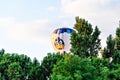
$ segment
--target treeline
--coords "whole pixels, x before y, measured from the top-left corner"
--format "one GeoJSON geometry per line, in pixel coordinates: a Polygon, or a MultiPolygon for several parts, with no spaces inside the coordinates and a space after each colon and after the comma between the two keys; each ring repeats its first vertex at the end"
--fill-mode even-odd
{"type": "Polygon", "coordinates": [[[74,28],[74,30],[71,36],[71,45],[72,45],[71,49],[71,53],[67,54],[53,53],[48,53],[48,55],[44,57],[42,61],[40,62],[35,58],[32,60],[27,56],[23,54],[22,55],[5,53],[5,51],[3,48],[0,52],[0,80],[120,80],[120,25],[116,30],[116,36],[114,37],[111,36],[113,35],[109,35],[106,42],[107,46],[103,49],[105,50],[101,50],[101,40],[99,37],[99,36],[101,32],[97,26],[96,26],[94,30],[92,26],[87,20],[77,17],[75,18],[76,22],[73,28],[74,28]],[[102,55],[102,58],[98,58],[98,53],[102,55]]]}
{"type": "Polygon", "coordinates": [[[25,55],[24,54],[20,55],[14,53],[14,54],[5,53],[3,48],[0,52],[0,80],[35,80],[33,79],[38,80],[40,80],[40,73],[43,73],[39,71],[41,71],[41,70],[39,61],[35,58],[34,57],[33,61],[30,59],[31,58],[25,55]]]}

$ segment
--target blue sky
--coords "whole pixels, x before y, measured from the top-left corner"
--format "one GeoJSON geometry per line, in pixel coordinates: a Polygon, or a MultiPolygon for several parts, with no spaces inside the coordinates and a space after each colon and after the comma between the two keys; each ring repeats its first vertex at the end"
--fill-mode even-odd
{"type": "Polygon", "coordinates": [[[74,26],[75,22],[75,17],[78,16],[87,20],[93,25],[93,28],[97,25],[101,31],[101,33],[100,37],[102,40],[102,46],[105,46],[105,42],[106,38],[111,33],[114,37],[115,35],[115,31],[118,26],[120,18],[120,1],[118,0],[1,0],[0,3],[0,37],[1,35],[0,44],[0,48],[4,48],[6,52],[12,53],[25,54],[32,58],[32,60],[35,56],[38,60],[42,60],[43,57],[47,55],[48,52],[55,52],[51,45],[50,36],[54,29],[58,28],[59,27],[68,27],[72,28],[74,26]]]}

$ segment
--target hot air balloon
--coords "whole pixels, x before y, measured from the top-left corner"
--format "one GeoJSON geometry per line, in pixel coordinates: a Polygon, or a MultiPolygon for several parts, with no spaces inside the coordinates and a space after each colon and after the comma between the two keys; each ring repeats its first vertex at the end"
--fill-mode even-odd
{"type": "Polygon", "coordinates": [[[51,39],[52,45],[55,50],[56,51],[62,53],[69,53],[70,51],[71,46],[70,43],[70,37],[73,30],[69,28],[58,28],[56,29],[55,29],[51,36],[51,39]]]}

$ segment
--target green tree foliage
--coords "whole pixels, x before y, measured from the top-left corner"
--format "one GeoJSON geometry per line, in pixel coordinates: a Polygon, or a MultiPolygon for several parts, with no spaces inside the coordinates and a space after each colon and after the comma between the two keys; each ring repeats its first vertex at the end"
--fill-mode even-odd
{"type": "Polygon", "coordinates": [[[104,49],[103,57],[106,58],[110,58],[110,56],[113,60],[111,61],[117,64],[118,63],[120,63],[120,28],[119,26],[116,30],[116,37],[114,38],[112,38],[112,35],[108,35],[110,36],[107,38],[106,44],[107,42],[107,47],[105,48],[104,49]]]}
{"type": "Polygon", "coordinates": [[[87,58],[81,58],[75,55],[70,55],[68,54],[63,57],[65,58],[61,60],[54,66],[53,71],[53,73],[51,75],[51,79],[54,80],[119,80],[120,78],[119,74],[120,72],[120,64],[118,64],[110,63],[108,59],[103,59],[105,58],[101,59],[96,57],[91,58],[93,59],[87,58]]]}
{"type": "Polygon", "coordinates": [[[107,59],[102,59],[95,57],[94,56],[91,60],[92,65],[94,66],[96,70],[96,75],[95,73],[96,77],[95,75],[96,79],[94,80],[108,80],[108,76],[107,76],[110,71],[109,68],[110,63],[109,65],[109,60],[107,59]]]}
{"type": "Polygon", "coordinates": [[[4,54],[5,52],[4,48],[3,50],[2,48],[0,51],[0,54],[4,54]]]}
{"type": "Polygon", "coordinates": [[[3,55],[2,54],[0,55],[1,58],[0,58],[1,60],[0,60],[0,73],[1,75],[0,75],[0,79],[2,79],[2,80],[9,80],[9,78],[7,74],[7,69],[8,69],[9,64],[12,63],[10,62],[10,54],[5,54],[3,55]],[[2,56],[1,56],[2,55],[2,56]]]}
{"type": "Polygon", "coordinates": [[[51,75],[51,79],[54,80],[95,80],[95,75],[96,71],[94,66],[92,66],[91,61],[90,63],[89,59],[85,58],[82,59],[76,55],[70,55],[68,54],[63,57],[65,58],[61,60],[54,66],[53,70],[53,74],[51,75]]]}
{"type": "Polygon", "coordinates": [[[120,69],[120,64],[112,62],[108,64],[110,65],[108,67],[110,71],[109,72],[107,75],[109,79],[110,80],[120,80],[120,75],[119,77],[120,69]]]}
{"type": "Polygon", "coordinates": [[[0,80],[41,80],[39,79],[41,74],[40,75],[41,71],[40,73],[41,70],[39,62],[36,60],[38,59],[36,59],[32,61],[31,60],[28,56],[22,54],[22,55],[15,54],[3,53],[5,54],[0,54],[0,80]]]}
{"type": "Polygon", "coordinates": [[[15,62],[11,63],[8,67],[7,72],[9,79],[10,80],[19,80],[21,77],[22,72],[21,69],[22,69],[19,63],[20,62],[15,62]]]}
{"type": "Polygon", "coordinates": [[[115,50],[113,56],[112,54],[113,62],[116,64],[120,64],[120,26],[116,29],[116,33],[115,44],[115,50]]]}
{"type": "Polygon", "coordinates": [[[107,38],[106,44],[107,42],[107,47],[105,48],[104,49],[103,57],[105,58],[109,58],[112,57],[113,53],[114,55],[115,49],[115,41],[112,37],[112,35],[108,35],[110,36],[107,38]]]}
{"type": "Polygon", "coordinates": [[[99,38],[100,32],[97,26],[96,25],[95,30],[93,30],[92,25],[87,21],[84,19],[82,19],[78,17],[76,17],[76,23],[74,27],[75,30],[73,32],[71,38],[71,44],[72,46],[71,51],[72,53],[77,55],[81,57],[89,57],[96,56],[98,53],[99,49],[101,49],[100,40],[99,38]]]}
{"type": "Polygon", "coordinates": [[[57,54],[53,53],[54,54],[48,53],[48,55],[47,56],[43,58],[43,60],[41,64],[42,73],[41,78],[41,80],[48,80],[46,79],[50,78],[50,74],[52,73],[52,70],[54,66],[57,62],[63,58],[62,54],[61,56],[60,53],[55,53],[57,54]]]}
{"type": "Polygon", "coordinates": [[[116,50],[113,56],[112,55],[113,61],[114,63],[119,64],[120,64],[120,50],[116,50]]]}
{"type": "Polygon", "coordinates": [[[120,50],[120,28],[119,26],[116,30],[116,46],[117,50],[120,50]]]}
{"type": "Polygon", "coordinates": [[[41,80],[41,76],[40,75],[42,74],[40,65],[39,61],[35,58],[33,60],[33,64],[31,65],[30,76],[30,80],[41,80]]]}

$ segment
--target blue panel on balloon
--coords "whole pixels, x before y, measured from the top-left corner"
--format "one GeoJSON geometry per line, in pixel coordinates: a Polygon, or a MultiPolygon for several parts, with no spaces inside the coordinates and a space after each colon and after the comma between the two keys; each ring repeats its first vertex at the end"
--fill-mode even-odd
{"type": "Polygon", "coordinates": [[[67,33],[72,33],[72,29],[68,28],[63,28],[59,30],[58,33],[59,34],[66,32],[67,33]]]}
{"type": "Polygon", "coordinates": [[[67,29],[67,33],[72,33],[72,30],[71,29],[67,29]]]}
{"type": "Polygon", "coordinates": [[[61,33],[64,33],[64,29],[60,29],[59,31],[59,35],[61,33]]]}

